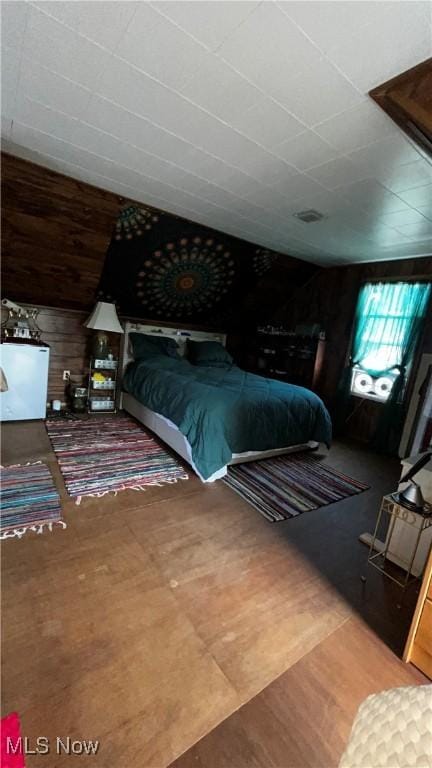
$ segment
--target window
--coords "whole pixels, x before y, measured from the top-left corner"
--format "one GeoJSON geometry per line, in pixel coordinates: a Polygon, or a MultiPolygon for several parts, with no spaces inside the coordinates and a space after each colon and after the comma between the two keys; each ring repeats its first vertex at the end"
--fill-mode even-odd
{"type": "Polygon", "coordinates": [[[386,401],[402,368],[408,368],[412,358],[413,346],[418,338],[430,291],[430,283],[399,283],[368,283],[362,287],[357,304],[352,356],[352,367],[351,390],[352,394],[381,401],[386,401]]]}

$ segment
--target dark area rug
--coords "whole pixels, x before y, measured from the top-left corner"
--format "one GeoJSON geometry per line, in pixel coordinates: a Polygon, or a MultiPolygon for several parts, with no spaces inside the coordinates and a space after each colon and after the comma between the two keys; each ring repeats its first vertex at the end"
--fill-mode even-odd
{"type": "Polygon", "coordinates": [[[110,492],[116,492],[128,489],[143,490],[145,486],[177,482],[182,479],[188,479],[188,475],[182,467],[149,433],[130,417],[109,415],[105,417],[86,418],[71,421],[59,420],[47,420],[46,427],[63,476],[68,493],[79,502],[84,496],[102,496],[110,492]]]}
{"type": "Polygon", "coordinates": [[[54,523],[66,527],[65,523],[61,519],[61,510],[60,499],[48,467],[42,463],[27,465],[18,465],[1,468],[0,511],[0,539],[16,537],[20,538],[28,529],[40,534],[47,528],[51,530],[54,523]]]}
{"type": "Polygon", "coordinates": [[[230,466],[222,481],[248,502],[270,522],[277,522],[293,518],[305,512],[328,505],[367,490],[369,486],[323,463],[319,456],[302,453],[282,456],[269,459],[230,466]]]}

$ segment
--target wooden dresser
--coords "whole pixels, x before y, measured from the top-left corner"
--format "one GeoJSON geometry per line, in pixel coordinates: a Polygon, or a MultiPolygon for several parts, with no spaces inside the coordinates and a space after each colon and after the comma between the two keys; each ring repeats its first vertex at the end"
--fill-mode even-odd
{"type": "Polygon", "coordinates": [[[417,603],[403,657],[406,662],[411,662],[417,667],[427,676],[432,679],[432,549],[431,550],[425,568],[421,587],[417,603]]]}

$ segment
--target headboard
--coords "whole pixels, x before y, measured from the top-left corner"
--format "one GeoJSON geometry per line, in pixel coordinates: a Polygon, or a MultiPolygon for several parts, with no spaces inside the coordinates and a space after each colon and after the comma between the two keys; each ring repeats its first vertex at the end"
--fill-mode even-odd
{"type": "Polygon", "coordinates": [[[216,341],[225,346],[226,342],[226,335],[222,333],[215,333],[204,331],[199,331],[152,325],[148,325],[126,322],[122,348],[121,363],[121,372],[122,374],[127,364],[134,359],[131,352],[129,340],[129,333],[134,332],[146,334],[173,338],[177,341],[179,348],[179,354],[184,355],[186,351],[186,342],[188,338],[195,341],[216,341]]]}

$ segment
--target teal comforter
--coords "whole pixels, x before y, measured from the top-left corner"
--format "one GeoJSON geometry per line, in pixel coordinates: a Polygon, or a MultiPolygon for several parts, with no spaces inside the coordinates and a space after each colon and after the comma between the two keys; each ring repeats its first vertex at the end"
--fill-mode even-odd
{"type": "Polygon", "coordinates": [[[123,380],[123,388],[145,406],[172,421],[187,439],[191,447],[193,460],[201,476],[206,479],[229,462],[233,453],[268,450],[306,442],[310,440],[331,444],[331,421],[325,406],[317,396],[307,389],[245,372],[234,365],[228,368],[194,366],[187,361],[159,356],[133,362],[128,367],[123,380]]]}

